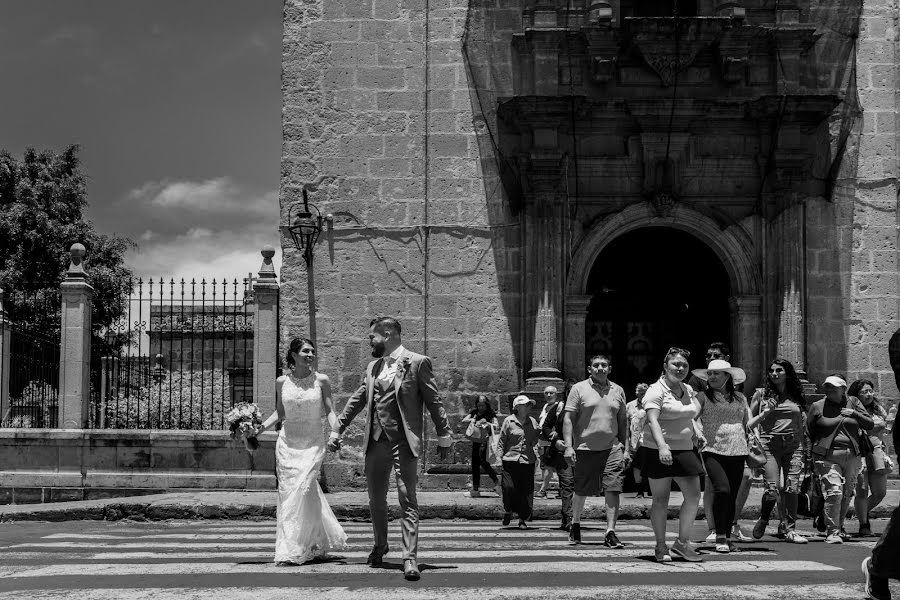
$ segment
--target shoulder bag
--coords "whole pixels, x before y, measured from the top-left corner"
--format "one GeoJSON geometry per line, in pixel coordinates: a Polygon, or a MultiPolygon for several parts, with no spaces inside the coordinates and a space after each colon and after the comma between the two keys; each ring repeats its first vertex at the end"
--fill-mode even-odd
{"type": "Polygon", "coordinates": [[[748,450],[749,450],[746,460],[746,465],[752,469],[763,467],[767,462],[765,450],[760,439],[755,432],[749,428],[746,428],[748,450]]]}

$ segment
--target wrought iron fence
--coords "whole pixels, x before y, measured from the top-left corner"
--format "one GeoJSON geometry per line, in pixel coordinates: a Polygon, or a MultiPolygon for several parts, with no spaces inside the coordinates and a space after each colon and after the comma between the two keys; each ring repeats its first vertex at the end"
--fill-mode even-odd
{"type": "Polygon", "coordinates": [[[102,332],[92,345],[91,368],[91,397],[89,425],[95,428],[174,429],[224,429],[224,415],[235,403],[252,399],[253,320],[255,315],[250,278],[242,280],[193,280],[136,279],[129,283],[130,294],[121,300],[121,317],[102,332]]]}
{"type": "MultiPolygon", "coordinates": [[[[0,381],[6,380],[7,385],[1,387],[8,397],[3,398],[4,414],[0,415],[0,427],[51,428],[58,426],[59,376],[60,362],[60,339],[59,335],[60,309],[58,285],[35,282],[16,285],[14,290],[1,293],[0,304],[9,322],[8,329],[10,335],[8,373],[0,373],[0,381]]],[[[4,362],[0,361],[0,370],[4,362]]]]}

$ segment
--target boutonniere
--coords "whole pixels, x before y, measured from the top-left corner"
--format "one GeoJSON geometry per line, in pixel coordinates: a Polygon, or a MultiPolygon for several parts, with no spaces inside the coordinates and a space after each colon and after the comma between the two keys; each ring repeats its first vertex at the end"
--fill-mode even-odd
{"type": "Polygon", "coordinates": [[[401,378],[405,376],[409,369],[411,362],[409,357],[404,357],[402,361],[399,364],[397,370],[397,376],[401,378]]]}

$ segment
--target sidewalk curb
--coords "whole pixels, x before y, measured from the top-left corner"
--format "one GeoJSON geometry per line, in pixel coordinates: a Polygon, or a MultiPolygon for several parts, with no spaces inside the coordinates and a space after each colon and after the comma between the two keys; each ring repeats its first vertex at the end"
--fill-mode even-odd
{"type": "MultiPolygon", "coordinates": [[[[235,520],[274,519],[277,505],[272,501],[234,501],[214,502],[197,498],[171,498],[161,495],[103,500],[34,505],[14,505],[0,506],[0,522],[99,520],[114,521],[126,519],[138,521],[157,521],[173,519],[200,520],[235,520]]],[[[454,519],[500,521],[503,515],[503,509],[498,497],[484,497],[478,500],[429,502],[426,494],[420,493],[419,519],[454,519]]],[[[357,521],[369,521],[368,502],[336,499],[331,506],[338,519],[357,521]]],[[[533,519],[539,520],[555,520],[560,518],[560,507],[558,499],[535,500],[533,519]]],[[[626,504],[620,507],[620,520],[649,520],[650,502],[642,504],[626,504]]],[[[600,502],[585,506],[584,518],[588,520],[601,520],[605,518],[605,509],[600,498],[600,502]]],[[[753,520],[759,518],[759,505],[745,507],[740,519],[753,520]]],[[[894,507],[881,505],[873,511],[872,518],[888,518],[894,507]]],[[[391,518],[398,519],[402,511],[392,496],[389,501],[391,518]]],[[[679,505],[669,504],[668,519],[678,519],[679,505]]],[[[698,512],[698,520],[705,518],[702,506],[698,512]]]]}

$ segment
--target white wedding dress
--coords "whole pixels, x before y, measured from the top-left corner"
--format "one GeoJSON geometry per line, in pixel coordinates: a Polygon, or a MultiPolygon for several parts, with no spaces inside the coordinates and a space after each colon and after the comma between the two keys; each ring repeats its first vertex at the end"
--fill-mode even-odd
{"type": "Polygon", "coordinates": [[[347,537],[332,511],[318,482],[320,468],[325,456],[325,442],[322,424],[322,394],[315,372],[305,378],[299,379],[289,375],[284,378],[281,395],[285,415],[276,445],[276,466],[278,477],[278,504],[275,561],[300,564],[315,558],[325,556],[328,552],[346,548],[347,537]]]}

